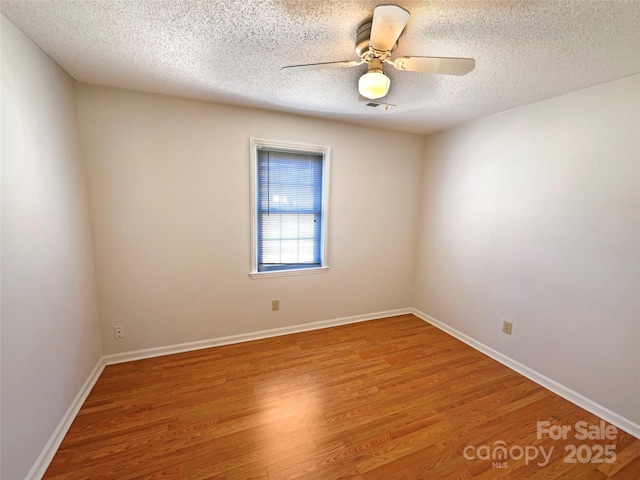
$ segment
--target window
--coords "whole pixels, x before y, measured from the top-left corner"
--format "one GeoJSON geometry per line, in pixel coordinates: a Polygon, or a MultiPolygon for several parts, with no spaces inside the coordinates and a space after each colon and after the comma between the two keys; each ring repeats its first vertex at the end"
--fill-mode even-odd
{"type": "Polygon", "coordinates": [[[326,255],[326,233],[328,202],[329,157],[330,147],[284,143],[251,138],[252,220],[252,245],[251,276],[255,278],[273,276],[324,272],[328,269],[326,255]]]}

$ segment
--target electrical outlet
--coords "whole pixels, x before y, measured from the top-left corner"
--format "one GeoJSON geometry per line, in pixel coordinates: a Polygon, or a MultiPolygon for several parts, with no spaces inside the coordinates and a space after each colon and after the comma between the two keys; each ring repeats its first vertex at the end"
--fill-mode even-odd
{"type": "Polygon", "coordinates": [[[512,325],[514,325],[510,322],[504,321],[503,323],[502,332],[508,335],[511,335],[512,333],[512,325]]]}
{"type": "Polygon", "coordinates": [[[118,326],[114,326],[114,337],[117,339],[123,338],[125,337],[124,328],[122,325],[116,325],[118,326]]]}
{"type": "Polygon", "coordinates": [[[279,309],[279,300],[272,300],[272,311],[278,311],[279,309]]]}

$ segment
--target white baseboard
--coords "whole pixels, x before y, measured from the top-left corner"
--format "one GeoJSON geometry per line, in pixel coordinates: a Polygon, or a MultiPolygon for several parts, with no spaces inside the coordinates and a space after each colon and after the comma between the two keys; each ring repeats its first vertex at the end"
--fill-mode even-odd
{"type": "Polygon", "coordinates": [[[244,342],[261,339],[296,333],[361,322],[412,313],[412,308],[399,309],[333,319],[329,320],[259,331],[204,340],[139,350],[107,355],[103,357],[106,365],[114,364],[172,354],[244,342]]]}
{"type": "Polygon", "coordinates": [[[411,313],[428,323],[449,334],[466,344],[490,357],[567,400],[612,424],[635,437],[640,439],[640,425],[616,413],[563,385],[548,377],[487,346],[480,342],[455,329],[412,307],[411,313]]]}
{"type": "Polygon", "coordinates": [[[56,428],[25,478],[25,480],[38,480],[42,478],[65,436],[76,416],[93,387],[103,371],[105,364],[102,357],[101,357],[75,397],[56,428]]]}
{"type": "Polygon", "coordinates": [[[108,355],[103,356],[98,362],[78,393],[24,480],[40,480],[44,474],[77,414],[106,365],[114,364],[172,354],[296,333],[408,314],[412,314],[472,347],[580,407],[592,413],[630,434],[640,439],[640,425],[606,408],[561,384],[493,349],[457,330],[414,308],[405,308],[340,318],[311,323],[278,328],[205,340],[108,355]]]}
{"type": "Polygon", "coordinates": [[[130,361],[219,346],[284,335],[367,321],[412,313],[412,308],[405,308],[340,318],[311,323],[278,328],[205,340],[108,355],[101,357],[79,391],[24,480],[38,480],[42,478],[77,414],[102,372],[105,366],[130,361]]]}

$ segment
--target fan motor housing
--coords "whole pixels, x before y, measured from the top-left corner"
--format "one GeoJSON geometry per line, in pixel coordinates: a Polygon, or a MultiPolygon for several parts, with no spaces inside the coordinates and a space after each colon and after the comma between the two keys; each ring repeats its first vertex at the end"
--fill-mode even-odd
{"type": "Polygon", "coordinates": [[[371,35],[372,19],[368,19],[359,26],[357,30],[356,40],[355,45],[355,49],[357,54],[360,58],[369,51],[370,35],[371,35]]]}

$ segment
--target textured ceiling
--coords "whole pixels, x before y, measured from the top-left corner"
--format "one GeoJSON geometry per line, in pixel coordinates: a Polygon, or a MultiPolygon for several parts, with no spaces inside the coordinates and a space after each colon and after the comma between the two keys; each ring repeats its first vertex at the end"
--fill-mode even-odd
{"type": "Polygon", "coordinates": [[[372,15],[373,8],[385,1],[331,0],[231,0],[111,1],[21,1],[1,0],[0,11],[78,81],[158,93],[293,112],[378,127],[422,133],[433,132],[462,122],[640,72],[640,1],[554,1],[427,1],[401,0],[386,2],[401,5],[412,13],[394,55],[474,57],[476,69],[462,78],[386,69],[392,83],[387,101],[398,106],[385,111],[368,107],[358,100],[357,80],[367,67],[316,71],[280,72],[284,65],[356,59],[354,44],[357,25],[372,15]]]}

